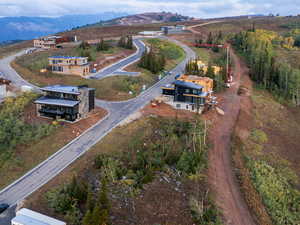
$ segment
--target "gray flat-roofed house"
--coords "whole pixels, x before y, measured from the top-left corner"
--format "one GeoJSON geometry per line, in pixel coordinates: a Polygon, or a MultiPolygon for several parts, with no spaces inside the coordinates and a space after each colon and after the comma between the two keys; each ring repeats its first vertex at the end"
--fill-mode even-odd
{"type": "Polygon", "coordinates": [[[183,25],[177,25],[175,26],[163,26],[161,27],[161,31],[165,33],[163,34],[172,34],[179,33],[185,31],[186,27],[183,25]]]}
{"type": "Polygon", "coordinates": [[[80,86],[53,85],[41,88],[44,94],[45,95],[41,97],[34,102],[37,107],[37,113],[39,116],[48,117],[56,119],[62,119],[70,121],[75,121],[81,118],[85,118],[90,111],[94,109],[95,99],[95,89],[87,87],[86,85],[80,86]]]}
{"type": "Polygon", "coordinates": [[[23,208],[17,212],[15,217],[11,220],[11,224],[14,225],[66,225],[66,223],[39,213],[36,212],[25,208],[23,208]]]}

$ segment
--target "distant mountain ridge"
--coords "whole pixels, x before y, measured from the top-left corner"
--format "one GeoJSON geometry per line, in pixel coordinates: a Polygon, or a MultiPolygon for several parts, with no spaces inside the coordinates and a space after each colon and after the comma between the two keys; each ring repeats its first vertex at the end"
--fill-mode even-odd
{"type": "Polygon", "coordinates": [[[128,15],[127,13],[109,12],[105,12],[100,14],[90,15],[68,15],[60,17],[55,18],[43,17],[6,17],[0,18],[0,25],[1,29],[0,42],[15,40],[27,40],[42,36],[59,32],[67,30],[88,24],[92,24],[101,21],[111,20],[117,18],[123,17],[128,15]]]}
{"type": "Polygon", "coordinates": [[[181,22],[190,20],[194,19],[192,17],[184,16],[176,13],[166,12],[148,12],[150,13],[145,13],[126,16],[95,24],[93,25],[139,25],[143,24],[160,23],[177,22],[181,22]]]}

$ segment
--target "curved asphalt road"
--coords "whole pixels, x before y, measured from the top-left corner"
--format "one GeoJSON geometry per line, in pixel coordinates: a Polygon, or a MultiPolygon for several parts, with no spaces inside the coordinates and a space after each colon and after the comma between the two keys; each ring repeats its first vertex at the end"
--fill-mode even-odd
{"type": "Polygon", "coordinates": [[[127,75],[129,76],[134,75],[138,75],[138,73],[126,72],[122,71],[123,69],[124,68],[140,59],[146,48],[145,44],[139,39],[134,39],[133,42],[137,49],[136,53],[112,65],[108,67],[107,67],[100,71],[94,74],[89,76],[89,78],[98,79],[102,79],[109,76],[114,75],[127,75]]]}
{"type": "MultiPolygon", "coordinates": [[[[7,203],[11,206],[13,206],[39,188],[61,172],[65,168],[86,152],[114,128],[131,115],[141,109],[153,99],[161,94],[161,86],[173,81],[176,74],[182,73],[188,60],[195,58],[195,54],[192,49],[178,41],[170,39],[185,50],[186,54],[186,59],[174,68],[171,76],[167,76],[132,100],[121,102],[108,102],[97,99],[95,104],[106,109],[110,112],[105,118],[89,129],[80,136],[68,144],[46,160],[4,189],[0,191],[0,203],[7,203]]],[[[31,85],[22,79],[9,65],[14,58],[13,56],[0,60],[0,71],[4,72],[8,79],[12,80],[14,84],[23,85],[31,85]]]]}

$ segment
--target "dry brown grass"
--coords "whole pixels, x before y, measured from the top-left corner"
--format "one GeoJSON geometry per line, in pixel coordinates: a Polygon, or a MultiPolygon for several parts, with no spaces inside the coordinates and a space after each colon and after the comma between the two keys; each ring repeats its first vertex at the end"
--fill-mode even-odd
{"type": "Polygon", "coordinates": [[[20,51],[23,49],[25,49],[32,46],[32,42],[30,41],[25,41],[23,42],[22,42],[6,46],[4,46],[0,47],[0,59],[4,57],[20,51]]]}

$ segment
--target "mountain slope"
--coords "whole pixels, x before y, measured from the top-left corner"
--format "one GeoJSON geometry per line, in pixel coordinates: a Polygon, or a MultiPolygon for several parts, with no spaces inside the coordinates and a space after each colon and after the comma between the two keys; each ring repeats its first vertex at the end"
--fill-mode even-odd
{"type": "Polygon", "coordinates": [[[41,36],[59,32],[88,24],[96,23],[96,22],[118,18],[129,14],[123,13],[109,12],[105,12],[100,14],[94,15],[69,15],[56,18],[38,17],[8,17],[0,18],[0,25],[1,29],[0,42],[14,40],[26,40],[35,38],[41,36]]]}
{"type": "Polygon", "coordinates": [[[189,21],[193,18],[187,16],[183,16],[178,14],[167,12],[148,12],[150,13],[145,13],[127,16],[118,18],[103,22],[97,23],[91,26],[104,25],[137,25],[146,24],[160,23],[177,22],[189,21]]]}

